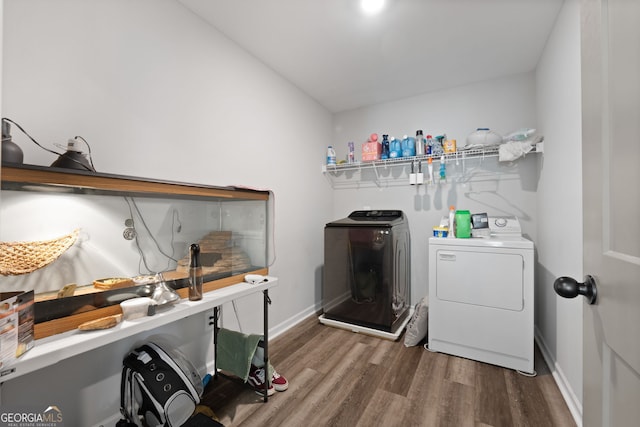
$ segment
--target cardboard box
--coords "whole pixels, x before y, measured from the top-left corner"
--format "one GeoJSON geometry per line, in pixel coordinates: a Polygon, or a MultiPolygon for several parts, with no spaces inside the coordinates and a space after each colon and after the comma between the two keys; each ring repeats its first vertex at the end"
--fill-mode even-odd
{"type": "Polygon", "coordinates": [[[445,153],[455,153],[457,150],[457,146],[456,141],[457,140],[454,139],[450,140],[445,140],[443,144],[443,149],[445,153]]]}
{"type": "Polygon", "coordinates": [[[382,147],[380,143],[376,142],[368,142],[362,144],[362,162],[370,161],[379,160],[382,152],[382,147]]]}
{"type": "Polygon", "coordinates": [[[15,292],[0,292],[0,373],[17,361],[19,357],[34,346],[34,290],[26,292],[19,291],[15,292]]]}

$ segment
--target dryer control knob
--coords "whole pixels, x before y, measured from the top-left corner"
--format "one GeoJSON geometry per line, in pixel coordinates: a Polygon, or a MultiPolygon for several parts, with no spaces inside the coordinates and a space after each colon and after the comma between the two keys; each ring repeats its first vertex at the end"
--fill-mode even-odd
{"type": "Polygon", "coordinates": [[[498,227],[505,227],[507,224],[507,219],[505,218],[496,218],[495,221],[495,225],[498,227]]]}

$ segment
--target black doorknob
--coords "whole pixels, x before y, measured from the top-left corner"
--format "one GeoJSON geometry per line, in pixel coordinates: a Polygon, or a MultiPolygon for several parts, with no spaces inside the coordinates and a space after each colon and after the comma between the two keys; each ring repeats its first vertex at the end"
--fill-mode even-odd
{"type": "Polygon", "coordinates": [[[590,275],[587,275],[584,283],[577,282],[574,278],[565,276],[557,278],[554,283],[554,291],[560,296],[566,298],[574,298],[580,295],[586,296],[590,304],[595,304],[597,297],[597,292],[596,281],[594,277],[590,275]]]}

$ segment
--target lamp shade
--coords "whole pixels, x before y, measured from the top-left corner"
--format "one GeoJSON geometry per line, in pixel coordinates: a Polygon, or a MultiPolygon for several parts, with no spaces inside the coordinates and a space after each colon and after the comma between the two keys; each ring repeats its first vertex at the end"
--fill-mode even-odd
{"type": "Polygon", "coordinates": [[[2,143],[1,141],[2,148],[2,155],[1,160],[5,163],[10,163],[23,164],[23,151],[17,144],[13,142],[10,132],[10,123],[2,119],[2,143]]]}
{"type": "Polygon", "coordinates": [[[92,171],[94,170],[83,153],[76,151],[67,151],[59,156],[51,165],[51,167],[55,167],[71,169],[86,170],[92,171]]]}

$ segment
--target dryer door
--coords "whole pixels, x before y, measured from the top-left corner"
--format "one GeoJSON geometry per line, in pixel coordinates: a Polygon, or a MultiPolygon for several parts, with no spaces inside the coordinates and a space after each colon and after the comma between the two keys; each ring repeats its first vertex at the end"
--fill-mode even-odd
{"type": "Polygon", "coordinates": [[[524,281],[523,277],[524,267],[524,259],[521,253],[504,251],[498,252],[489,252],[485,249],[466,248],[453,250],[440,248],[436,252],[436,297],[441,300],[489,307],[517,311],[521,311],[524,306],[524,281]]]}

